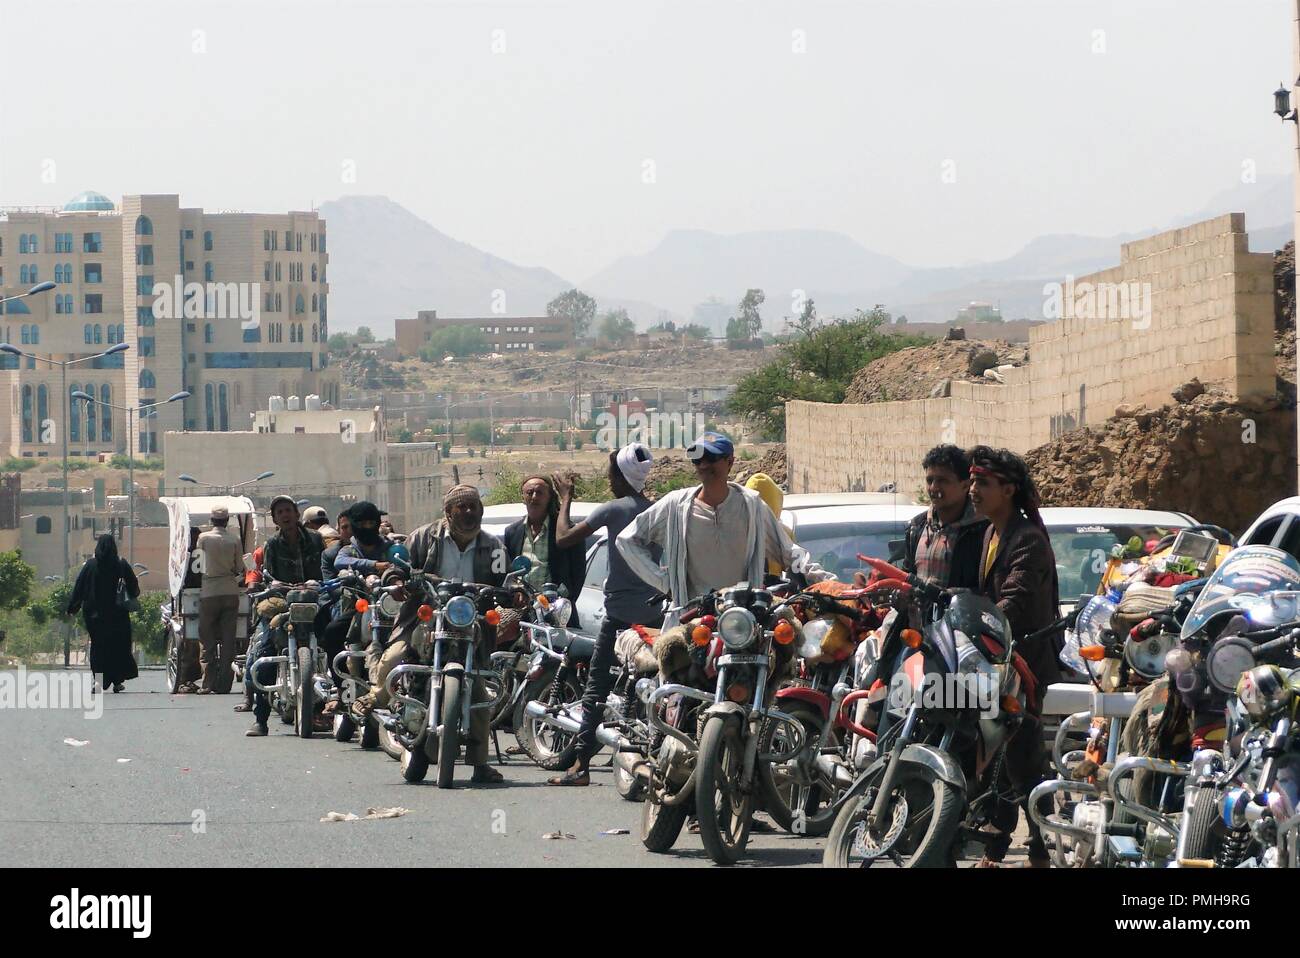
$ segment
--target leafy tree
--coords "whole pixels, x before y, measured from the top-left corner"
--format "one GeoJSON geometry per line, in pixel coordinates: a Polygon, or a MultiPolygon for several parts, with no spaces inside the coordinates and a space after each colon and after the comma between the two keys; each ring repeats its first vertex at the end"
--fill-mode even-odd
{"type": "Polygon", "coordinates": [[[847,388],[856,372],[871,361],[896,350],[929,342],[923,337],[884,333],[879,330],[888,323],[888,313],[879,305],[870,311],[859,310],[851,317],[823,324],[810,314],[796,323],[797,334],[781,346],[778,358],[740,380],[729,402],[730,410],[757,420],[768,435],[783,438],[785,434],[785,403],[791,399],[833,403],[842,402],[847,388]]]}
{"type": "Polygon", "coordinates": [[[0,552],[0,609],[13,610],[25,606],[29,601],[36,574],[35,568],[22,560],[21,549],[7,552],[0,552]]]}
{"type": "Polygon", "coordinates": [[[442,455],[445,457],[449,457],[451,453],[451,444],[450,440],[443,442],[442,447],[442,455]]]}
{"type": "Polygon", "coordinates": [[[339,332],[330,335],[327,341],[328,351],[335,352],[346,352],[352,345],[351,340],[347,334],[339,332]]]}
{"type": "Polygon", "coordinates": [[[481,420],[474,420],[469,425],[467,429],[467,443],[488,444],[491,440],[491,428],[488,422],[481,420]]]}
{"type": "Polygon", "coordinates": [[[548,317],[572,321],[575,337],[580,339],[585,337],[596,315],[597,304],[593,298],[575,288],[557,296],[546,305],[546,312],[548,317]]]}
{"type": "Polygon", "coordinates": [[[487,338],[479,328],[471,326],[452,326],[435,331],[430,337],[429,341],[420,351],[421,358],[430,362],[438,362],[448,355],[459,357],[484,354],[490,350],[487,338]]]}
{"type": "Polygon", "coordinates": [[[748,338],[756,338],[760,336],[762,331],[762,320],[759,309],[765,300],[765,294],[761,289],[749,288],[740,303],[738,319],[742,320],[748,338]]]}
{"type": "Polygon", "coordinates": [[[413,441],[413,435],[411,429],[404,428],[398,431],[397,441],[400,443],[409,443],[413,441]]]}
{"type": "Polygon", "coordinates": [[[168,594],[164,590],[163,591],[142,592],[139,598],[140,609],[130,614],[132,638],[144,651],[154,656],[162,656],[166,649],[166,632],[163,626],[160,610],[163,604],[170,601],[168,594]]]}
{"type": "Polygon", "coordinates": [[[611,344],[623,343],[635,334],[635,325],[623,307],[605,312],[599,321],[597,334],[599,339],[611,344]]]}
{"type": "Polygon", "coordinates": [[[694,323],[684,326],[684,331],[689,338],[696,339],[704,339],[711,337],[711,332],[707,327],[694,323]]]}
{"type": "Polygon", "coordinates": [[[660,332],[676,332],[677,328],[675,322],[671,320],[664,320],[650,327],[647,331],[651,333],[660,332]]]}
{"type": "Polygon", "coordinates": [[[354,336],[355,343],[373,343],[376,341],[374,335],[368,326],[359,326],[354,336]]]}

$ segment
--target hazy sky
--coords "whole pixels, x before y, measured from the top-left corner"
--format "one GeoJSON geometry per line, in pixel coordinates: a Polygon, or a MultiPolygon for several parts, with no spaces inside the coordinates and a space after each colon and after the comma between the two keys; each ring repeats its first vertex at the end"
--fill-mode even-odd
{"type": "Polygon", "coordinates": [[[1289,171],[1295,134],[1271,113],[1271,93],[1292,69],[1287,0],[772,0],[564,0],[508,3],[299,0],[0,0],[5,82],[0,95],[0,205],[59,205],[77,192],[179,192],[185,205],[263,211],[303,209],[348,193],[385,194],[453,236],[525,265],[541,265],[580,282],[618,256],[648,250],[671,228],[726,232],[795,227],[840,230],[869,247],[916,265],[945,265],[1008,256],[1033,236],[1054,231],[1104,235],[1162,225],[1240,182],[1243,161],[1253,160],[1261,174],[1289,171]]]}

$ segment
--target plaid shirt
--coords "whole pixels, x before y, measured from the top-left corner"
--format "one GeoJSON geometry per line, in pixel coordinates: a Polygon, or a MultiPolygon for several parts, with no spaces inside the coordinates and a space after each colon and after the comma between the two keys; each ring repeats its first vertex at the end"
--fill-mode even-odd
{"type": "Polygon", "coordinates": [[[949,524],[941,524],[932,507],[918,538],[915,560],[916,573],[921,579],[944,588],[948,583],[953,552],[962,527],[977,520],[973,507],[968,501],[964,512],[958,520],[949,524]]]}

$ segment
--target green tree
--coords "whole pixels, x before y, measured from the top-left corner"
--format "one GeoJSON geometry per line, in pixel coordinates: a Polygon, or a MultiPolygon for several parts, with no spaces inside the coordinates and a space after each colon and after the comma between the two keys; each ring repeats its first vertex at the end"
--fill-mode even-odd
{"type": "Polygon", "coordinates": [[[580,339],[585,337],[596,315],[597,304],[593,298],[575,288],[554,297],[546,306],[546,312],[549,317],[571,321],[573,326],[575,337],[580,339]]]}
{"type": "Polygon", "coordinates": [[[484,354],[489,351],[489,344],[486,337],[479,328],[472,326],[452,326],[435,331],[430,337],[429,341],[420,351],[421,358],[429,362],[439,362],[448,355],[459,357],[484,354]]]}
{"type": "Polygon", "coordinates": [[[696,339],[704,339],[710,337],[711,333],[709,329],[702,325],[693,323],[684,327],[684,332],[689,338],[696,339]]]}
{"type": "Polygon", "coordinates": [[[350,349],[352,344],[350,339],[346,333],[333,333],[327,340],[327,345],[330,352],[345,352],[350,349]]]}
{"type": "Polygon", "coordinates": [[[354,342],[359,343],[373,343],[376,341],[374,335],[368,326],[359,326],[354,335],[354,342]]]}
{"type": "Polygon", "coordinates": [[[0,609],[11,610],[18,609],[28,604],[36,574],[36,569],[22,559],[21,549],[7,552],[0,552],[0,609]]]}
{"type": "Polygon", "coordinates": [[[761,289],[749,288],[738,306],[739,314],[737,318],[743,322],[746,333],[746,338],[758,338],[762,331],[762,320],[759,309],[765,300],[765,294],[761,289]]]}
{"type": "Polygon", "coordinates": [[[149,654],[156,657],[162,656],[166,649],[166,632],[163,625],[160,611],[163,604],[170,601],[168,594],[162,590],[152,592],[142,592],[139,598],[140,609],[130,614],[133,641],[149,654]]]}
{"type": "Polygon", "coordinates": [[[597,335],[600,340],[610,344],[617,344],[622,343],[631,338],[635,333],[635,325],[623,307],[603,313],[597,328],[597,335]]]}
{"type": "Polygon", "coordinates": [[[474,420],[469,425],[467,429],[467,442],[487,445],[491,439],[491,428],[488,422],[481,420],[474,420]]]}
{"type": "Polygon", "coordinates": [[[792,400],[842,403],[847,388],[856,372],[871,361],[896,350],[929,342],[927,338],[880,332],[890,316],[879,304],[870,311],[859,310],[851,317],[822,324],[811,315],[795,324],[797,333],[781,347],[778,358],[740,380],[729,402],[730,410],[757,421],[769,436],[785,438],[785,402],[792,400]]]}
{"type": "Polygon", "coordinates": [[[413,435],[410,429],[404,428],[398,431],[397,442],[400,443],[411,443],[413,440],[413,435]]]}

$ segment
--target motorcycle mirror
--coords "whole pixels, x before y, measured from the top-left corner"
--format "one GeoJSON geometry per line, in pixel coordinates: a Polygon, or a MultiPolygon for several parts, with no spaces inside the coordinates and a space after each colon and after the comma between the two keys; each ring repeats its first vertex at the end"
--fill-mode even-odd
{"type": "Polygon", "coordinates": [[[526,573],[532,569],[532,562],[526,556],[520,555],[514,559],[511,565],[511,571],[526,573]]]}

